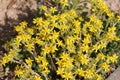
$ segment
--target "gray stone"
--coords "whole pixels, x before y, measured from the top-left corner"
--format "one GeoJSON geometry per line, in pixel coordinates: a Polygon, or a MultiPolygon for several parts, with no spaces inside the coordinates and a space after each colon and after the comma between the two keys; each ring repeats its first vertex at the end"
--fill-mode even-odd
{"type": "Polygon", "coordinates": [[[119,13],[120,15],[120,0],[105,0],[103,1],[107,1],[105,2],[109,5],[108,6],[111,10],[112,11],[116,13],[119,13]]]}
{"type": "Polygon", "coordinates": [[[120,80],[120,66],[106,79],[107,80],[120,80]]]}

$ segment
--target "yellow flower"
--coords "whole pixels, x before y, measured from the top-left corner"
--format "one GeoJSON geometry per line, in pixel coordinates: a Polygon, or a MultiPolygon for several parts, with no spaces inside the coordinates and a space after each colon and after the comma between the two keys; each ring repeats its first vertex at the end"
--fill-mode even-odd
{"type": "MultiPolygon", "coordinates": [[[[59,27],[56,25],[59,25],[55,22],[53,22],[49,25],[53,28],[55,27],[59,27]]],[[[53,20],[52,19],[52,21],[53,21],[53,20]]]]}
{"type": "Polygon", "coordinates": [[[44,54],[45,56],[47,52],[48,55],[49,54],[51,50],[49,46],[44,46],[46,47],[42,49],[44,54]]]}
{"type": "Polygon", "coordinates": [[[113,26],[108,28],[108,33],[107,31],[106,37],[111,40],[114,40],[116,37],[116,32],[115,34],[116,27],[113,26]]]}
{"type": "Polygon", "coordinates": [[[90,69],[85,71],[85,75],[88,79],[92,79],[95,71],[92,69],[93,70],[90,69]]]}
{"type": "Polygon", "coordinates": [[[22,35],[18,35],[21,37],[22,41],[22,42],[26,43],[31,39],[31,35],[23,34],[22,35]]]}
{"type": "Polygon", "coordinates": [[[54,31],[52,34],[51,38],[53,41],[54,43],[55,39],[56,41],[59,36],[59,32],[54,31]]]}
{"type": "Polygon", "coordinates": [[[18,76],[19,77],[25,73],[21,70],[19,69],[17,70],[15,70],[15,76],[18,76]]]}
{"type": "MultiPolygon", "coordinates": [[[[73,33],[76,33],[74,34],[79,35],[80,31],[80,29],[81,28],[77,27],[73,29],[73,33]]],[[[75,37],[77,37],[76,35],[75,37]]]]}
{"type": "Polygon", "coordinates": [[[109,10],[109,9],[105,1],[101,0],[90,0],[90,1],[94,6],[92,7],[96,9],[94,10],[98,10],[96,12],[102,13],[110,11],[109,10]]]}
{"type": "Polygon", "coordinates": [[[103,41],[101,41],[99,45],[100,45],[101,49],[105,48],[107,45],[107,41],[105,40],[103,41]]]}
{"type": "Polygon", "coordinates": [[[44,34],[49,34],[50,33],[50,29],[48,28],[46,28],[43,30],[44,34]]]}
{"type": "Polygon", "coordinates": [[[120,21],[120,16],[117,16],[118,21],[120,21]]]}
{"type": "Polygon", "coordinates": [[[117,62],[118,57],[115,52],[113,56],[112,55],[112,60],[110,61],[114,62],[117,62]]]}
{"type": "Polygon", "coordinates": [[[70,5],[68,4],[68,0],[59,0],[59,3],[63,5],[63,7],[70,5]]]}
{"type": "Polygon", "coordinates": [[[62,59],[65,60],[69,58],[69,54],[64,52],[60,55],[61,60],[62,59]]]}
{"type": "Polygon", "coordinates": [[[63,75],[64,73],[64,68],[58,68],[58,70],[56,71],[58,75],[63,75]]]}
{"type": "Polygon", "coordinates": [[[85,45],[86,44],[90,43],[90,39],[88,38],[84,38],[84,40],[82,41],[85,45]]]}
{"type": "Polygon", "coordinates": [[[114,53],[115,54],[111,56],[107,56],[107,60],[108,62],[111,61],[113,63],[117,63],[118,56],[114,53]]]}
{"type": "Polygon", "coordinates": [[[35,74],[35,79],[33,80],[42,80],[40,76],[36,76],[35,74]]]}
{"type": "Polygon", "coordinates": [[[43,20],[43,25],[45,28],[49,26],[50,22],[45,20],[44,22],[43,20]]]}
{"type": "Polygon", "coordinates": [[[85,65],[83,64],[87,65],[89,60],[87,57],[87,55],[84,55],[84,54],[80,56],[80,60],[82,65],[85,65]]]}
{"type": "Polygon", "coordinates": [[[32,65],[33,60],[29,58],[24,61],[28,64],[29,67],[33,66],[32,65]]]}
{"type": "Polygon", "coordinates": [[[21,34],[22,33],[24,33],[24,30],[23,32],[24,28],[20,26],[15,26],[15,30],[21,34]]]}
{"type": "Polygon", "coordinates": [[[89,48],[88,44],[83,44],[81,47],[84,52],[88,52],[89,50],[89,48]]]}
{"type": "Polygon", "coordinates": [[[15,50],[11,49],[10,50],[9,54],[11,54],[15,55],[17,52],[15,50]]]}
{"type": "Polygon", "coordinates": [[[35,43],[40,44],[38,45],[43,45],[44,42],[40,39],[37,37],[35,39],[35,43]]]}
{"type": "Polygon", "coordinates": [[[66,41],[67,46],[68,45],[72,45],[74,41],[75,41],[73,36],[68,36],[67,40],[66,41]]]}
{"type": "Polygon", "coordinates": [[[69,57],[63,64],[63,67],[65,67],[69,70],[71,70],[73,68],[73,64],[71,63],[73,63],[73,59],[69,57]]]}
{"type": "Polygon", "coordinates": [[[83,77],[85,76],[85,71],[81,68],[79,69],[77,69],[77,74],[78,74],[83,77]]]}
{"type": "Polygon", "coordinates": [[[61,40],[58,40],[57,44],[58,46],[62,46],[63,44],[61,40]]]}
{"type": "Polygon", "coordinates": [[[92,50],[95,50],[96,53],[100,48],[100,45],[99,44],[95,44],[95,46],[94,44],[92,50]]]}
{"type": "Polygon", "coordinates": [[[64,24],[62,25],[60,25],[60,30],[63,31],[70,29],[69,28],[69,26],[64,24]]]}
{"type": "Polygon", "coordinates": [[[34,34],[33,29],[31,28],[27,28],[26,32],[27,30],[27,34],[28,33],[32,35],[34,34]]]}
{"type": "Polygon", "coordinates": [[[73,9],[72,9],[68,12],[70,15],[70,16],[75,18],[78,17],[78,16],[75,10],[73,9]]]}
{"type": "Polygon", "coordinates": [[[42,60],[42,64],[40,65],[44,68],[47,67],[48,63],[46,60],[42,60]]]}
{"type": "Polygon", "coordinates": [[[103,80],[102,75],[98,74],[95,74],[97,80],[103,80]]]}
{"type": "Polygon", "coordinates": [[[47,18],[51,17],[52,15],[49,13],[44,13],[47,18]]]}
{"type": "Polygon", "coordinates": [[[47,9],[47,7],[43,5],[39,7],[41,8],[39,9],[46,11],[47,9]]]}
{"type": "Polygon", "coordinates": [[[46,66],[41,72],[43,75],[48,74],[50,72],[48,68],[46,66]]]}
{"type": "Polygon", "coordinates": [[[41,18],[35,18],[34,20],[33,18],[33,23],[37,25],[38,26],[42,26],[43,24],[43,19],[41,18]]]}
{"type": "Polygon", "coordinates": [[[57,65],[62,66],[63,64],[63,60],[58,60],[56,63],[57,65]]]}
{"type": "Polygon", "coordinates": [[[41,62],[43,59],[43,57],[39,56],[36,58],[37,62],[37,63],[41,63],[41,62]]]}
{"type": "Polygon", "coordinates": [[[14,59],[13,58],[14,56],[10,54],[6,54],[5,52],[3,59],[2,57],[2,61],[1,59],[0,62],[3,66],[4,65],[10,61],[14,59]]]}
{"type": "Polygon", "coordinates": [[[24,28],[26,27],[28,23],[25,21],[24,21],[20,23],[20,26],[24,28]]]}
{"type": "Polygon", "coordinates": [[[108,12],[107,14],[110,18],[114,18],[114,13],[112,12],[108,12]]]}
{"type": "Polygon", "coordinates": [[[54,16],[50,16],[51,21],[54,22],[57,20],[58,20],[58,16],[56,15],[52,15],[54,16]]]}
{"type": "Polygon", "coordinates": [[[59,21],[63,23],[66,23],[67,21],[66,16],[67,18],[67,14],[65,13],[61,13],[63,14],[59,15],[59,21]]]}
{"type": "Polygon", "coordinates": [[[102,60],[105,60],[106,56],[102,53],[98,53],[97,57],[102,60]]]}
{"type": "Polygon", "coordinates": [[[79,27],[80,26],[80,22],[78,20],[74,20],[73,23],[75,27],[79,27]]]}
{"type": "Polygon", "coordinates": [[[66,80],[71,79],[74,77],[72,77],[72,73],[70,72],[65,72],[63,76],[63,78],[68,79],[66,80]]]}
{"type": "Polygon", "coordinates": [[[51,7],[50,10],[50,12],[54,13],[56,11],[56,7],[51,7]]]}
{"type": "Polygon", "coordinates": [[[79,17],[80,22],[81,21],[83,21],[85,20],[81,17],[79,17]]]}
{"type": "Polygon", "coordinates": [[[22,66],[18,66],[18,64],[15,69],[15,76],[18,76],[19,77],[24,74],[24,70],[23,72],[24,66],[20,65],[22,66]]]}
{"type": "Polygon", "coordinates": [[[94,26],[92,24],[90,27],[89,25],[89,30],[92,32],[96,32],[96,30],[94,26]]]}
{"type": "Polygon", "coordinates": [[[105,61],[102,65],[101,63],[101,67],[105,70],[105,72],[109,71],[109,66],[110,68],[109,63],[108,65],[105,61]]]}
{"type": "Polygon", "coordinates": [[[116,29],[117,28],[113,26],[108,28],[108,32],[114,33],[116,29]]]}
{"type": "Polygon", "coordinates": [[[53,53],[57,50],[58,50],[56,46],[57,45],[52,45],[50,46],[51,52],[52,53],[53,53]]]}
{"type": "Polygon", "coordinates": [[[34,44],[33,43],[29,43],[24,46],[26,46],[28,50],[32,51],[34,48],[34,44]]]}

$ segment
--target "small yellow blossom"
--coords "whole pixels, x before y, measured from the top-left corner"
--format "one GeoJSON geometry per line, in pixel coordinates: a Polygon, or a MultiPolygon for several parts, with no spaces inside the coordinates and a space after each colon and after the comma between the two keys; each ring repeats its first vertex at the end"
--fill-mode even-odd
{"type": "Polygon", "coordinates": [[[39,56],[36,58],[36,61],[39,63],[41,63],[41,62],[43,59],[43,57],[39,56]]]}
{"type": "Polygon", "coordinates": [[[97,57],[102,60],[105,60],[106,56],[102,53],[98,53],[97,57]]]}
{"type": "Polygon", "coordinates": [[[15,76],[18,76],[19,77],[25,73],[23,71],[19,69],[20,70],[16,70],[15,72],[15,76]]]}
{"type": "Polygon", "coordinates": [[[47,46],[41,50],[45,51],[44,52],[44,54],[49,54],[51,50],[49,46],[47,46]]]}
{"type": "Polygon", "coordinates": [[[84,52],[88,52],[89,50],[89,48],[88,44],[83,44],[81,47],[84,52]]]}
{"type": "Polygon", "coordinates": [[[64,74],[64,68],[58,68],[57,72],[56,70],[57,74],[62,75],[64,74]]]}
{"type": "Polygon", "coordinates": [[[75,27],[79,27],[80,26],[80,22],[78,20],[74,20],[73,23],[75,27]]]}
{"type": "Polygon", "coordinates": [[[59,0],[59,3],[63,5],[63,7],[68,6],[68,0],[59,0]]]}
{"type": "Polygon", "coordinates": [[[115,54],[111,56],[107,56],[107,62],[111,62],[110,61],[113,63],[116,63],[118,58],[118,56],[114,53],[115,54]]]}
{"type": "Polygon", "coordinates": [[[105,71],[106,72],[110,70],[110,68],[109,63],[108,65],[105,61],[105,63],[102,63],[101,66],[105,71]]]}
{"type": "Polygon", "coordinates": [[[83,77],[84,75],[85,77],[85,71],[81,68],[82,69],[78,69],[77,72],[79,75],[83,77]]]}
{"type": "Polygon", "coordinates": [[[95,74],[96,78],[96,80],[103,80],[102,75],[98,74],[95,74]]]}
{"type": "Polygon", "coordinates": [[[51,47],[50,45],[51,53],[53,53],[57,50],[58,50],[56,46],[57,45],[52,45],[51,47]]]}
{"type": "Polygon", "coordinates": [[[24,74],[24,70],[23,72],[24,66],[20,65],[20,66],[17,65],[15,69],[15,76],[18,76],[19,77],[24,74]]]}
{"type": "Polygon", "coordinates": [[[91,69],[85,71],[85,75],[88,79],[92,79],[94,74],[94,70],[89,70],[91,69]]]}
{"type": "Polygon", "coordinates": [[[65,60],[69,58],[69,54],[64,52],[63,52],[60,57],[61,59],[65,60]]]}
{"type": "Polygon", "coordinates": [[[41,18],[35,18],[34,20],[33,18],[33,23],[37,25],[38,26],[42,26],[43,24],[43,19],[41,18]]]}
{"type": "Polygon", "coordinates": [[[26,44],[27,49],[31,51],[34,49],[34,44],[30,43],[28,44],[26,44]]]}
{"type": "Polygon", "coordinates": [[[117,16],[118,21],[120,21],[120,16],[117,16]]]}
{"type": "Polygon", "coordinates": [[[46,60],[42,60],[42,65],[40,65],[44,68],[47,67],[48,63],[46,60]]]}
{"type": "Polygon", "coordinates": [[[51,7],[50,10],[50,12],[54,13],[56,11],[56,7],[51,7]]]}
{"type": "Polygon", "coordinates": [[[43,5],[39,7],[41,8],[39,9],[46,11],[47,9],[47,7],[43,5]]]}
{"type": "Polygon", "coordinates": [[[58,46],[62,46],[63,44],[61,40],[58,40],[57,44],[58,46]]]}
{"type": "Polygon", "coordinates": [[[100,49],[100,45],[96,44],[92,46],[94,47],[92,49],[96,52],[100,49]]]}
{"type": "Polygon", "coordinates": [[[35,76],[35,79],[33,80],[42,80],[40,76],[35,76]]]}
{"type": "Polygon", "coordinates": [[[68,79],[66,80],[71,79],[72,79],[72,73],[70,72],[65,72],[63,76],[63,78],[68,79]]]}
{"type": "Polygon", "coordinates": [[[87,55],[83,55],[85,54],[81,55],[81,56],[80,60],[82,65],[85,65],[83,64],[87,65],[89,60],[87,57],[87,55]]]}
{"type": "Polygon", "coordinates": [[[24,61],[28,64],[29,67],[33,66],[32,65],[33,60],[29,58],[24,61]]]}

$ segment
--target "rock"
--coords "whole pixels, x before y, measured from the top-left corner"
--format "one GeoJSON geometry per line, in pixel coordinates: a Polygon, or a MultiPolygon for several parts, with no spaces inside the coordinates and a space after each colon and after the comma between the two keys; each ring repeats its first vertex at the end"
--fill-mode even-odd
{"type": "Polygon", "coordinates": [[[24,20],[29,20],[30,16],[31,16],[35,13],[37,8],[37,3],[36,5],[37,1],[35,0],[1,0],[0,5],[0,16],[1,14],[0,19],[0,25],[6,25],[6,24],[11,26],[15,26],[14,25],[19,23],[20,22],[24,20]]]}
{"type": "Polygon", "coordinates": [[[120,0],[105,0],[103,1],[107,1],[106,2],[111,10],[112,11],[116,13],[120,14],[120,0]]]}
{"type": "Polygon", "coordinates": [[[120,66],[106,79],[107,80],[120,80],[120,66]]]}
{"type": "Polygon", "coordinates": [[[35,14],[37,9],[37,0],[0,0],[0,38],[1,36],[0,41],[0,46],[4,43],[2,42],[7,42],[5,41],[10,40],[11,37],[15,35],[15,33],[13,29],[14,26],[19,24],[21,21],[25,21],[30,22],[35,14]]]}

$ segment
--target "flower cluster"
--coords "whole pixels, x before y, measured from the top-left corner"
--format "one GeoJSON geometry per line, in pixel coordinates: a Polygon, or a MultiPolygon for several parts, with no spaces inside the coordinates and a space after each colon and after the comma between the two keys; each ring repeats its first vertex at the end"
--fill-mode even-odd
{"type": "MultiPolygon", "coordinates": [[[[22,22],[17,26],[15,26],[15,29],[18,33],[18,35],[13,39],[9,42],[10,50],[7,55],[6,53],[1,61],[2,65],[6,65],[6,63],[11,62],[13,62],[17,64],[16,68],[15,69],[15,74],[16,78],[23,79],[37,80],[48,79],[52,79],[54,75],[55,76],[57,77],[54,79],[60,79],[71,80],[80,79],[99,80],[103,80],[106,73],[110,71],[110,66],[113,64],[117,63],[118,57],[117,53],[106,52],[104,51],[107,47],[108,44],[114,40],[120,40],[116,35],[116,25],[120,18],[116,18],[113,13],[114,17],[108,16],[109,17],[104,19],[107,21],[108,19],[108,23],[104,23],[104,21],[99,14],[104,13],[108,14],[111,13],[106,4],[101,0],[89,0],[92,2],[90,3],[94,5],[95,12],[88,17],[87,16],[87,20],[77,14],[76,10],[72,9],[63,11],[64,12],[58,11],[57,7],[52,7],[48,8],[45,6],[41,6],[39,10],[43,12],[42,16],[33,19],[33,25],[29,27],[27,22],[22,22]]],[[[68,0],[59,0],[59,2],[63,7],[67,7],[68,5],[68,0]]]]}

